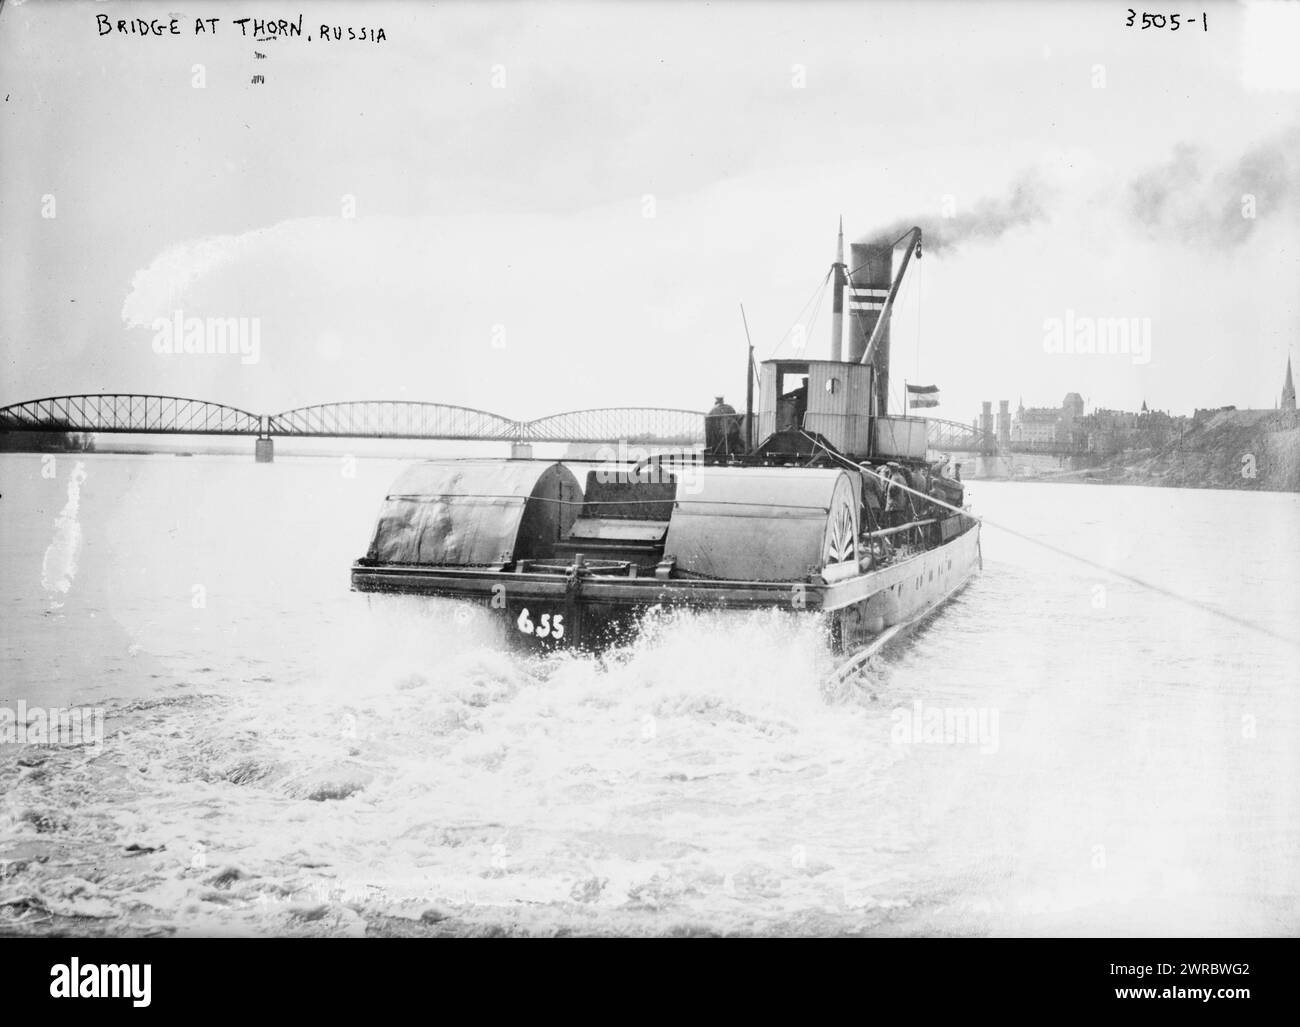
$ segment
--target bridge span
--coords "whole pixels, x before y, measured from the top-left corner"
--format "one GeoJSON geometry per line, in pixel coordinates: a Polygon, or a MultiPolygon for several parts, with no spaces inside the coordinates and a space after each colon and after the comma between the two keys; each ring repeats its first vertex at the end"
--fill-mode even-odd
{"type": "Polygon", "coordinates": [[[704,443],[704,413],[676,408],[601,408],[565,412],[527,421],[462,406],[401,400],[353,401],[305,406],[266,416],[223,404],[181,397],[137,394],[83,394],[46,397],[0,407],[0,431],[34,433],[223,435],[255,437],[258,459],[270,460],[274,438],[341,438],[508,442],[521,453],[536,442],[598,444],[623,440],[631,443],[690,446],[704,443]]]}
{"type": "MultiPolygon", "coordinates": [[[[0,431],[37,433],[221,435],[253,437],[258,460],[272,459],[274,438],[340,438],[507,442],[517,454],[529,454],[533,443],[632,443],[690,447],[704,443],[704,412],[676,408],[614,407],[569,411],[526,421],[468,407],[401,400],[353,401],[312,405],[266,415],[223,404],[189,398],[140,394],[84,394],[46,397],[0,407],[0,431]]],[[[928,419],[930,448],[944,453],[995,453],[996,440],[971,426],[940,419],[928,419]]]]}

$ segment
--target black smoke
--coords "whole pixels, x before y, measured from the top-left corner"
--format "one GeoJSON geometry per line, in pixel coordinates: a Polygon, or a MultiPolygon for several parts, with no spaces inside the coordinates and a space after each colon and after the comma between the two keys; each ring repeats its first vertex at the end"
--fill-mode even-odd
{"type": "MultiPolygon", "coordinates": [[[[1269,137],[1229,163],[1215,163],[1204,148],[1188,144],[1175,145],[1168,158],[1090,202],[1090,209],[1099,213],[1108,210],[1119,214],[1126,229],[1133,230],[1151,240],[1203,246],[1233,246],[1245,242],[1262,226],[1283,218],[1300,219],[1300,127],[1299,123],[1269,137]]],[[[958,199],[952,217],[931,213],[898,220],[866,234],[857,242],[868,244],[893,243],[915,224],[923,229],[923,250],[937,254],[970,243],[993,242],[1012,231],[1046,221],[1060,205],[1060,193],[1033,170],[1019,175],[1004,196],[984,198],[965,210],[958,199]]]]}
{"type": "Polygon", "coordinates": [[[1280,217],[1295,218],[1300,206],[1300,124],[1284,130],[1251,148],[1234,162],[1213,166],[1202,148],[1186,145],[1177,146],[1169,159],[1129,182],[1125,196],[1125,214],[1151,240],[1206,245],[1235,245],[1247,241],[1261,225],[1275,222],[1280,217]]]}
{"type": "Polygon", "coordinates": [[[968,242],[993,242],[1013,229],[1029,226],[1046,219],[1051,211],[1055,194],[1036,172],[1025,172],[1013,183],[1006,196],[985,198],[977,202],[966,212],[957,203],[952,217],[930,215],[903,219],[869,233],[857,242],[871,244],[892,243],[914,226],[922,227],[924,252],[941,253],[968,242]]]}

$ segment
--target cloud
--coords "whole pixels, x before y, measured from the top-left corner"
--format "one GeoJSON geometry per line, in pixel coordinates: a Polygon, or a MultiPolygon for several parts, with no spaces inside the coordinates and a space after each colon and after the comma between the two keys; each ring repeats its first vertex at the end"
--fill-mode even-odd
{"type": "Polygon", "coordinates": [[[314,252],[322,258],[336,251],[332,245],[318,250],[318,245],[331,237],[336,227],[344,222],[339,218],[307,218],[290,220],[239,234],[209,236],[180,243],[165,250],[133,275],[131,288],[123,303],[121,317],[127,327],[148,327],[157,317],[165,317],[184,305],[200,285],[224,269],[239,269],[244,263],[263,257],[279,254],[291,262],[288,268],[314,252]]]}

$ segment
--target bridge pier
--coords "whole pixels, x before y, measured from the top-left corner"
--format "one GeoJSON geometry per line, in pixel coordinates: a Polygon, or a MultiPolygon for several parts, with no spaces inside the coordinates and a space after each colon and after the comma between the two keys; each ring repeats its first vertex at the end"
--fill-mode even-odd
{"type": "Polygon", "coordinates": [[[260,463],[272,463],[274,454],[273,438],[269,437],[260,437],[255,440],[255,462],[260,463]]]}
{"type": "Polygon", "coordinates": [[[531,459],[533,454],[532,446],[530,443],[519,441],[511,442],[511,451],[510,455],[511,459],[531,459]]]}

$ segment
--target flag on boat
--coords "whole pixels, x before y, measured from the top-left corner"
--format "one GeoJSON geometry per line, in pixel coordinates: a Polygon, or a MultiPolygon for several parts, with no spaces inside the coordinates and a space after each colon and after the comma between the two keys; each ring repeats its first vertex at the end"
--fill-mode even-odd
{"type": "Polygon", "coordinates": [[[907,384],[906,389],[910,399],[910,408],[919,408],[936,407],[939,403],[939,388],[933,385],[927,386],[922,386],[907,384]]]}

